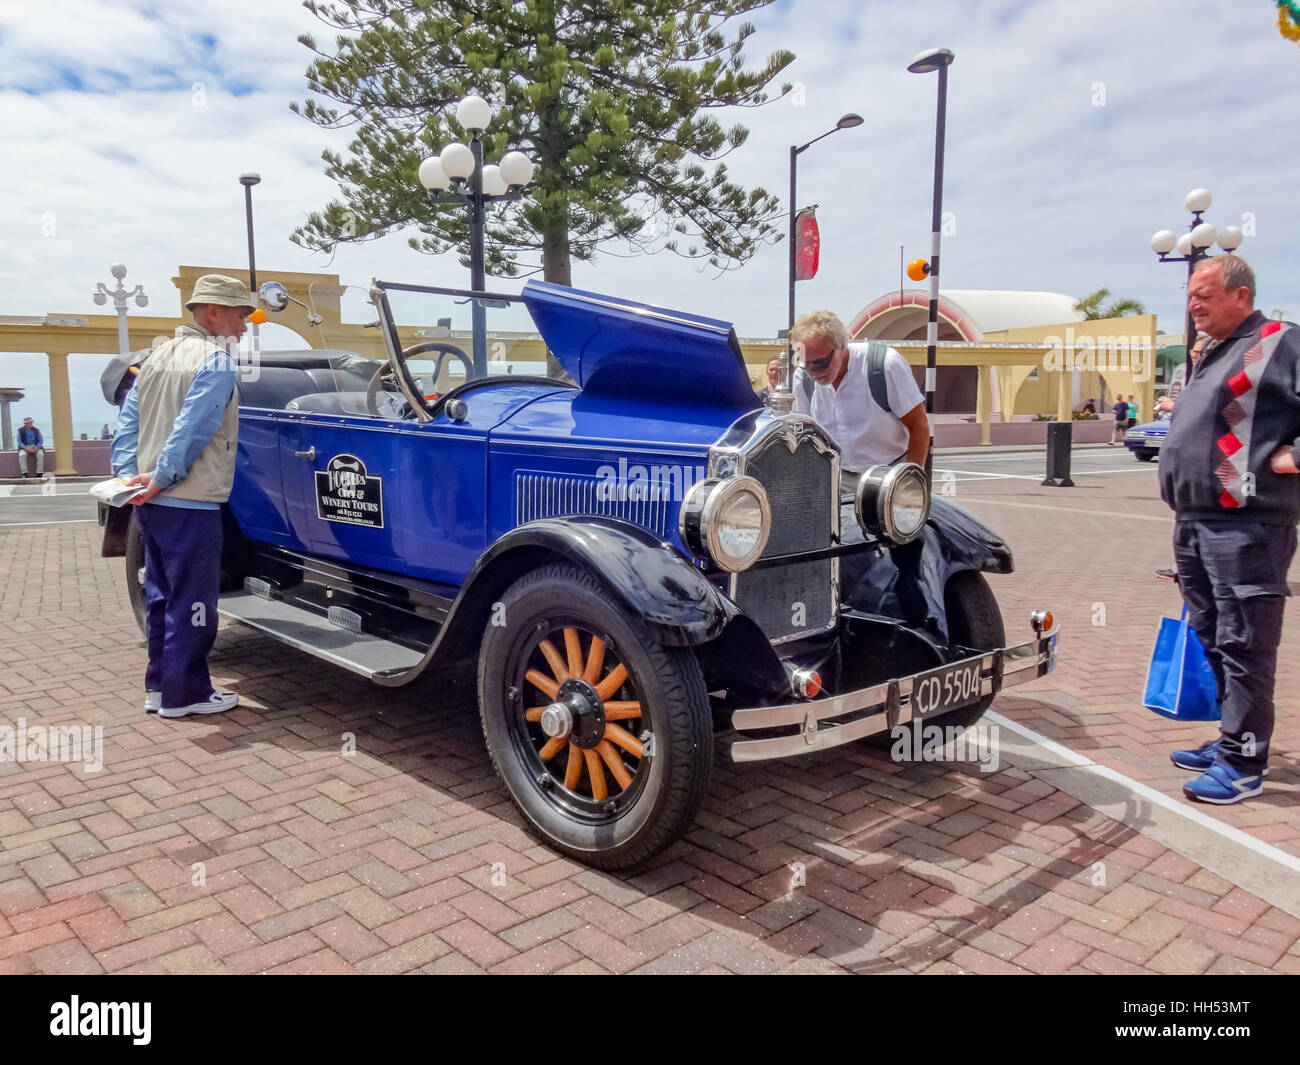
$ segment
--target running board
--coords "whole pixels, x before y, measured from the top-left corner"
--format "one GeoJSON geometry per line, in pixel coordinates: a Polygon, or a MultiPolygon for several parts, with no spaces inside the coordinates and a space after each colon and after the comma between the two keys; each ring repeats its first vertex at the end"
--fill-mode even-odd
{"type": "Polygon", "coordinates": [[[372,635],[353,631],[345,610],[334,621],[279,600],[267,598],[249,591],[235,591],[220,595],[218,602],[218,613],[267,633],[284,643],[345,668],[372,680],[392,679],[404,675],[422,663],[425,654],[372,635]]]}

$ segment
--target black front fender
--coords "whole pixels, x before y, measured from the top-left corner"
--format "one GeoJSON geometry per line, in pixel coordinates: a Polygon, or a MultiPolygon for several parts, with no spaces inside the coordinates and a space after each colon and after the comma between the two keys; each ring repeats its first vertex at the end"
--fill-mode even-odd
{"type": "Polygon", "coordinates": [[[1013,572],[1014,563],[1010,549],[998,534],[963,508],[940,496],[932,497],[928,532],[932,531],[945,560],[945,578],[960,570],[972,570],[1005,574],[1013,572]]]}
{"type": "Polygon", "coordinates": [[[578,516],[561,519],[541,519],[516,528],[499,539],[477,560],[449,613],[438,651],[454,655],[473,651],[489,618],[492,605],[524,573],[558,559],[576,563],[602,583],[611,600],[645,638],[667,646],[696,646],[714,639],[738,612],[738,608],[672,545],[637,527],[612,519],[589,516],[578,516]]]}
{"type": "MultiPolygon", "coordinates": [[[[962,508],[944,498],[932,497],[930,518],[921,538],[909,547],[917,556],[915,566],[919,578],[917,591],[925,600],[926,613],[932,619],[939,635],[946,640],[947,632],[944,592],[948,580],[956,573],[968,570],[998,573],[1012,573],[1014,564],[1010,549],[996,533],[962,508]]],[[[903,618],[905,613],[897,594],[899,574],[894,553],[887,550],[880,553],[855,556],[842,561],[841,570],[845,604],[869,614],[903,618]]],[[[847,542],[862,538],[849,506],[842,510],[842,526],[847,542]]]]}

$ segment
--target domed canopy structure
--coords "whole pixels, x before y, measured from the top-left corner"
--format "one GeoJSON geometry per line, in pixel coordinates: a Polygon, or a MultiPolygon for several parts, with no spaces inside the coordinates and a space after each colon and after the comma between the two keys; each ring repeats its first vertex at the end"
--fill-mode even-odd
{"type": "MultiPolygon", "coordinates": [[[[940,290],[938,340],[979,342],[990,332],[1083,320],[1083,314],[1075,309],[1076,298],[1059,293],[999,290],[940,290]]],[[[888,292],[864,307],[848,324],[850,335],[856,339],[921,340],[926,338],[929,298],[927,291],[911,290],[888,292]]]]}

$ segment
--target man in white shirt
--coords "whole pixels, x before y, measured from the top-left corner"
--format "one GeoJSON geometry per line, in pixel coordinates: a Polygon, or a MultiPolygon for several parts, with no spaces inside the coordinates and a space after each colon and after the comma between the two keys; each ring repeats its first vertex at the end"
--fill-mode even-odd
{"type": "MultiPolygon", "coordinates": [[[[861,473],[873,465],[890,464],[903,460],[924,465],[929,449],[929,427],[922,395],[902,354],[877,342],[850,344],[844,323],[830,311],[815,311],[798,318],[790,336],[796,351],[802,348],[805,367],[795,373],[792,384],[795,412],[811,415],[834,438],[841,450],[841,498],[852,495],[861,473]]],[[[890,548],[889,554],[897,573],[893,588],[903,620],[912,626],[942,635],[935,605],[930,602],[920,570],[925,540],[921,537],[908,544],[890,548]]],[[[854,590],[867,562],[862,558],[842,561],[841,574],[846,602],[854,602],[854,590]]],[[[858,540],[861,535],[847,502],[840,526],[847,542],[858,540]]]]}
{"type": "Polygon", "coordinates": [[[816,310],[799,318],[791,332],[791,343],[804,352],[804,368],[796,372],[793,379],[794,411],[810,415],[832,435],[841,448],[841,471],[856,476],[873,465],[894,463],[903,460],[924,465],[929,447],[929,430],[923,395],[914,380],[909,364],[897,350],[883,347],[883,361],[877,355],[877,381],[873,388],[871,366],[871,343],[849,343],[847,329],[835,313],[816,310]]]}

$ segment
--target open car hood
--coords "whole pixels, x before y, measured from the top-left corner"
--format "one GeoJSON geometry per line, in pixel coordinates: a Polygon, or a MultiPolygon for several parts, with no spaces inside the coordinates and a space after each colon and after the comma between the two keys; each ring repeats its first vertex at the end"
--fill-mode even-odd
{"type": "Polygon", "coordinates": [[[731,323],[544,282],[528,281],[521,294],[546,345],[587,395],[626,395],[750,409],[758,405],[731,323]]]}

